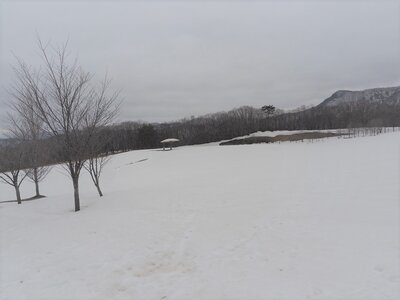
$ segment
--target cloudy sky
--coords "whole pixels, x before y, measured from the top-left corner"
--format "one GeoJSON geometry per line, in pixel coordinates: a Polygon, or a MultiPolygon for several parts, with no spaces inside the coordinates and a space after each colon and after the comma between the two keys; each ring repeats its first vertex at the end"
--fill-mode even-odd
{"type": "Polygon", "coordinates": [[[36,45],[37,33],[45,41],[62,43],[68,38],[71,53],[77,54],[81,65],[87,70],[101,77],[107,72],[113,80],[113,88],[122,90],[123,106],[119,120],[167,121],[249,105],[259,107],[266,104],[273,104],[280,108],[292,108],[302,105],[317,104],[338,89],[356,89],[400,85],[400,1],[217,1],[45,1],[0,1],[0,118],[4,118],[8,96],[6,90],[13,80],[11,65],[15,63],[14,54],[35,66],[40,62],[36,45]]]}

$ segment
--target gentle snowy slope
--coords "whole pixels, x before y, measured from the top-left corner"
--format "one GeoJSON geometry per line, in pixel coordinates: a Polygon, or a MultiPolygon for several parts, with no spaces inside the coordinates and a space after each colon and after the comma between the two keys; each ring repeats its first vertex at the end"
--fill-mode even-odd
{"type": "MultiPolygon", "coordinates": [[[[292,143],[231,146],[192,146],[164,152],[151,150],[136,151],[115,156],[105,172],[103,180],[104,197],[99,199],[87,176],[81,182],[82,210],[74,214],[70,183],[65,175],[54,169],[42,188],[48,198],[22,203],[0,203],[0,299],[292,299],[399,299],[400,266],[399,255],[399,234],[400,133],[390,133],[377,136],[352,139],[330,139],[314,143],[292,143]]],[[[8,186],[0,185],[0,201],[13,199],[13,190],[8,186]]],[[[25,185],[22,196],[30,196],[34,186],[25,185]]]]}

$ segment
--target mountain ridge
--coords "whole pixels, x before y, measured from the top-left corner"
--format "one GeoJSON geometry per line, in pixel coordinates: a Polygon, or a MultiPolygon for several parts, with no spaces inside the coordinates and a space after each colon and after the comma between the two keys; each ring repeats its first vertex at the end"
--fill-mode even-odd
{"type": "Polygon", "coordinates": [[[361,102],[378,103],[387,102],[391,104],[400,104],[400,86],[395,86],[391,87],[387,87],[373,88],[362,90],[355,91],[347,90],[339,90],[335,92],[329,97],[316,106],[319,107],[331,107],[361,102]]]}

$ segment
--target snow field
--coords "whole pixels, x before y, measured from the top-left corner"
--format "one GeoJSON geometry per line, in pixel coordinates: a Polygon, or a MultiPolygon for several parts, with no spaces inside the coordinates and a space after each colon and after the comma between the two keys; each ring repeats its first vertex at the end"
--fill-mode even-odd
{"type": "MultiPolygon", "coordinates": [[[[396,132],[376,136],[348,139],[327,139],[318,143],[292,143],[227,146],[186,146],[169,151],[145,150],[116,155],[106,168],[102,180],[105,197],[99,198],[88,176],[84,175],[81,181],[81,212],[73,213],[72,182],[58,169],[54,169],[41,188],[48,198],[22,203],[0,203],[0,299],[334,299],[398,299],[400,276],[399,242],[400,230],[399,188],[400,180],[400,134],[396,132]]],[[[12,187],[0,184],[0,201],[14,199],[12,187]]],[[[25,182],[22,197],[30,197],[34,186],[25,182]]]]}

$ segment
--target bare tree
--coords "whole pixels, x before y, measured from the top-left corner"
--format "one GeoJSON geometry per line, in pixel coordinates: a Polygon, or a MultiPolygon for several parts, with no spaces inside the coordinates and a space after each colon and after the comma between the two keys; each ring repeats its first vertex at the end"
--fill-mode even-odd
{"type": "MultiPolygon", "coordinates": [[[[9,114],[9,132],[11,132],[11,137],[23,141],[26,148],[26,163],[32,168],[26,172],[28,177],[34,182],[35,186],[36,198],[43,197],[40,193],[39,184],[47,175],[51,168],[45,165],[45,156],[48,155],[48,149],[44,145],[43,140],[45,136],[43,128],[45,123],[35,114],[34,108],[35,102],[34,97],[38,97],[38,94],[32,93],[32,90],[22,81],[16,83],[11,92],[14,101],[10,104],[13,110],[13,114],[9,114]]],[[[31,79],[35,82],[36,86],[39,79],[37,75],[33,73],[31,79]]]]}
{"type": "Polygon", "coordinates": [[[20,144],[15,142],[8,142],[8,144],[0,148],[0,179],[3,183],[8,184],[14,187],[18,204],[21,204],[21,200],[20,187],[27,175],[27,173],[23,171],[24,165],[24,158],[25,154],[24,147],[20,144]]]}
{"type": "Polygon", "coordinates": [[[27,175],[30,180],[35,184],[35,198],[39,198],[44,197],[44,196],[40,194],[40,192],[39,183],[48,175],[51,170],[51,166],[36,166],[28,170],[27,175]]]}
{"type": "Polygon", "coordinates": [[[104,156],[100,154],[90,158],[86,163],[84,168],[88,171],[95,186],[96,187],[100,197],[104,196],[100,187],[100,177],[102,173],[104,166],[109,162],[110,158],[110,156],[104,156]]]}
{"type": "Polygon", "coordinates": [[[94,133],[93,138],[90,149],[90,155],[84,166],[89,173],[94,184],[98,192],[100,197],[102,197],[103,193],[100,187],[100,177],[105,165],[111,160],[110,156],[108,156],[107,145],[111,140],[111,136],[109,132],[105,131],[103,127],[94,133]]]}
{"type": "Polygon", "coordinates": [[[110,124],[116,115],[118,110],[117,98],[119,93],[108,94],[109,80],[105,79],[99,86],[91,85],[92,75],[82,70],[75,59],[72,63],[69,62],[66,42],[61,48],[56,48],[45,45],[39,40],[39,47],[43,63],[42,71],[33,72],[27,65],[20,61],[16,73],[19,83],[27,88],[33,96],[33,112],[43,123],[45,132],[53,137],[57,142],[56,152],[60,161],[62,161],[71,178],[73,186],[75,211],[80,211],[79,184],[79,177],[86,160],[90,157],[90,150],[94,141],[94,134],[96,129],[110,124]]]}

